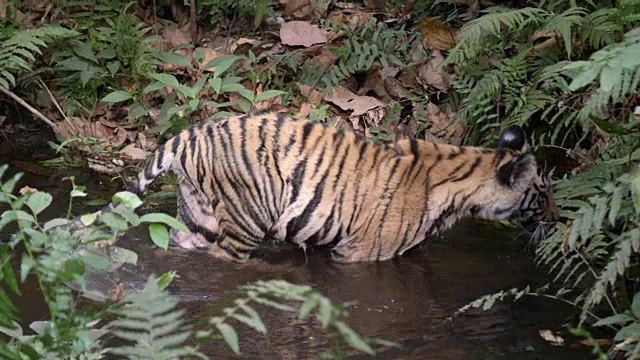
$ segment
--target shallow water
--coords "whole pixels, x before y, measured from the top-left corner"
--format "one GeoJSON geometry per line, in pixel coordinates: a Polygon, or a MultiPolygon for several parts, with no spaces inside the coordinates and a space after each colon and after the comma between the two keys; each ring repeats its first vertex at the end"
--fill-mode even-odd
{"type": "MultiPolygon", "coordinates": [[[[492,225],[469,221],[458,225],[443,236],[399,259],[380,263],[348,265],[332,264],[324,253],[316,251],[307,254],[286,244],[271,248],[247,264],[232,264],[213,259],[205,253],[171,249],[167,252],[154,248],[144,228],[133,229],[117,244],[139,253],[137,266],[126,266],[114,274],[91,277],[91,286],[107,291],[120,282],[129,291],[142,288],[148,275],[173,270],[180,276],[168,287],[171,293],[180,297],[188,319],[193,322],[205,319],[203,312],[219,309],[221,303],[236,296],[233,292],[239,286],[255,280],[283,279],[298,284],[309,284],[337,303],[356,300],[356,305],[350,306],[347,323],[363,336],[380,338],[400,343],[401,349],[381,348],[378,357],[397,359],[589,359],[588,348],[552,347],[537,334],[542,329],[561,329],[570,318],[570,309],[548,300],[528,299],[515,303],[498,303],[489,311],[474,310],[459,316],[451,324],[445,321],[455,310],[480,296],[514,287],[523,287],[533,282],[539,284],[544,280],[541,270],[534,268],[532,251],[525,249],[526,239],[514,239],[514,233],[498,229],[492,225]]],[[[262,307],[257,307],[268,330],[266,337],[238,324],[242,359],[301,359],[316,358],[322,351],[335,350],[334,345],[312,321],[298,321],[295,314],[288,314],[262,307]]],[[[60,216],[66,212],[66,198],[70,185],[61,181],[65,172],[53,171],[46,175],[27,174],[20,183],[52,193],[56,201],[44,216],[60,216]]],[[[46,311],[36,293],[27,289],[19,304],[25,325],[46,318],[46,311]]],[[[100,183],[98,177],[80,172],[76,174],[76,183],[86,185],[89,193],[106,197],[120,189],[120,184],[100,183]]],[[[235,358],[228,347],[221,342],[203,345],[200,349],[212,358],[235,358]]],[[[160,211],[158,207],[144,205],[144,211],[160,211]]],[[[163,207],[171,214],[175,214],[175,206],[163,207]]]]}

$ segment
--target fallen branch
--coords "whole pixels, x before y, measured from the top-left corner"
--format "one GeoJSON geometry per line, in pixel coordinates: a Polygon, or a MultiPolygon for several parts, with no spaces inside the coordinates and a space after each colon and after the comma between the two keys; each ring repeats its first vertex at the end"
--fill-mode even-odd
{"type": "Polygon", "coordinates": [[[34,108],[25,101],[15,94],[9,90],[2,87],[0,87],[0,91],[8,96],[17,102],[28,110],[34,115],[39,118],[43,121],[55,131],[57,131],[57,126],[54,122],[49,119],[36,109],[34,108]]]}

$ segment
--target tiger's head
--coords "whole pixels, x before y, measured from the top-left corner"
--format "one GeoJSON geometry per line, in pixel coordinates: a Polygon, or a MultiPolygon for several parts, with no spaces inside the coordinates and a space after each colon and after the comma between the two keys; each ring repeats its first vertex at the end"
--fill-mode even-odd
{"type": "Polygon", "coordinates": [[[510,204],[508,208],[496,208],[496,211],[505,211],[504,218],[518,224],[531,233],[533,242],[537,244],[545,237],[547,233],[559,218],[559,211],[554,199],[551,184],[546,172],[545,166],[538,163],[533,155],[528,150],[525,131],[518,126],[513,125],[506,128],[501,135],[497,148],[497,152],[502,159],[497,168],[496,179],[502,194],[497,196],[498,199],[504,195],[510,204]]]}

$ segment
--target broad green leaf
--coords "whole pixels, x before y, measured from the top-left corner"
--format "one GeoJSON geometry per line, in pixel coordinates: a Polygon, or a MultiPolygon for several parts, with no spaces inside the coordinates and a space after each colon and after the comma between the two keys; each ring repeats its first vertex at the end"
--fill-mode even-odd
{"type": "Polygon", "coordinates": [[[50,205],[52,201],[52,196],[45,192],[37,192],[27,198],[26,205],[30,208],[34,215],[38,215],[40,213],[50,205]]]}
{"type": "Polygon", "coordinates": [[[85,61],[82,60],[77,58],[69,58],[58,62],[58,66],[62,68],[67,70],[80,71],[84,71],[88,69],[90,65],[90,64],[85,61]]]}
{"type": "Polygon", "coordinates": [[[609,214],[609,221],[612,226],[615,225],[615,222],[622,203],[622,191],[620,187],[616,187],[613,191],[611,199],[609,214]]]}
{"type": "Polygon", "coordinates": [[[149,232],[152,240],[155,245],[161,248],[166,250],[168,248],[169,240],[169,234],[165,226],[158,224],[150,224],[149,227],[149,232]]]}
{"type": "Polygon", "coordinates": [[[620,67],[604,66],[600,75],[600,89],[606,92],[610,92],[615,85],[621,83],[622,75],[622,68],[620,67]]]}
{"type": "Polygon", "coordinates": [[[215,68],[214,73],[214,77],[218,77],[227,70],[231,67],[236,60],[240,59],[240,57],[235,55],[225,55],[213,59],[208,62],[204,65],[203,70],[212,69],[210,68],[215,68]]]}
{"type": "Polygon", "coordinates": [[[117,90],[110,93],[101,99],[102,102],[113,103],[121,102],[124,101],[128,100],[132,98],[132,95],[126,92],[119,90],[117,90]]]}
{"type": "Polygon", "coordinates": [[[135,209],[141,205],[142,205],[142,202],[136,194],[130,192],[124,191],[115,193],[112,198],[113,202],[118,203],[122,203],[126,207],[130,209],[135,209]]]}
{"type": "Polygon", "coordinates": [[[118,72],[121,66],[121,63],[118,61],[112,61],[108,63],[107,62],[106,68],[108,69],[111,76],[112,77],[114,77],[118,72]]]}
{"type": "Polygon", "coordinates": [[[592,325],[595,326],[600,326],[613,325],[625,323],[634,320],[634,318],[630,316],[630,315],[626,313],[621,313],[623,314],[618,314],[614,315],[601,319],[592,325]]]}
{"type": "Polygon", "coordinates": [[[111,48],[107,48],[107,49],[100,51],[96,56],[96,58],[108,59],[112,59],[116,57],[116,55],[115,50],[111,48]]]}
{"type": "Polygon", "coordinates": [[[219,93],[220,93],[222,85],[222,81],[220,78],[216,77],[211,79],[210,79],[209,83],[214,92],[219,93]]]}
{"type": "Polygon", "coordinates": [[[593,82],[598,76],[603,65],[588,69],[586,69],[573,79],[569,86],[570,90],[574,91],[583,87],[593,82]]]}
{"type": "Polygon", "coordinates": [[[43,226],[43,229],[46,231],[69,223],[71,222],[67,219],[63,218],[56,218],[46,222],[43,226]]]}
{"type": "Polygon", "coordinates": [[[179,82],[173,75],[161,73],[154,73],[149,75],[149,77],[167,86],[168,86],[175,88],[181,87],[179,82]]]}
{"type": "Polygon", "coordinates": [[[236,354],[239,354],[239,343],[237,334],[233,327],[227,324],[220,322],[215,324],[225,341],[236,354]]]}
{"type": "Polygon", "coordinates": [[[97,58],[94,53],[92,47],[87,44],[83,42],[79,42],[73,47],[73,51],[78,55],[88,60],[90,60],[95,63],[97,62],[97,58]]]}
{"type": "Polygon", "coordinates": [[[23,334],[23,330],[19,323],[12,321],[13,325],[13,327],[11,328],[0,326],[0,333],[2,333],[12,338],[16,339],[20,338],[23,334]]]}
{"type": "Polygon", "coordinates": [[[614,342],[619,342],[631,337],[636,338],[640,337],[640,323],[636,322],[633,323],[624,327],[618,331],[614,337],[614,342]]]}
{"type": "Polygon", "coordinates": [[[122,231],[127,231],[128,227],[127,221],[120,215],[109,212],[100,215],[100,220],[106,224],[106,225],[115,230],[122,231]]]}
{"type": "Polygon", "coordinates": [[[175,229],[183,232],[187,232],[188,230],[184,224],[178,220],[173,217],[166,214],[160,213],[152,213],[143,215],[140,219],[140,222],[153,223],[163,223],[175,229]]]}
{"type": "Polygon", "coordinates": [[[187,68],[191,67],[191,61],[187,57],[175,53],[163,52],[158,52],[154,54],[157,59],[164,63],[168,63],[182,67],[187,67],[187,68]]]}
{"type": "Polygon", "coordinates": [[[257,103],[258,102],[262,101],[279,96],[286,94],[286,92],[278,90],[267,90],[256,96],[254,101],[257,103]]]}

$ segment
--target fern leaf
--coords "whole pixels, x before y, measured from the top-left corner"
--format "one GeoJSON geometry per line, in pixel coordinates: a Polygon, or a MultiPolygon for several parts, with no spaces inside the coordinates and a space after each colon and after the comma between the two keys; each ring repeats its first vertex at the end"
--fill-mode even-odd
{"type": "Polygon", "coordinates": [[[125,305],[119,313],[120,317],[115,323],[113,333],[117,337],[125,341],[135,343],[135,345],[126,345],[110,350],[113,354],[122,356],[131,359],[173,359],[188,356],[201,356],[193,347],[185,346],[184,342],[191,336],[191,332],[182,319],[183,311],[176,310],[178,299],[159,289],[155,277],[150,276],[143,292],[130,294],[124,299],[125,305]]]}

